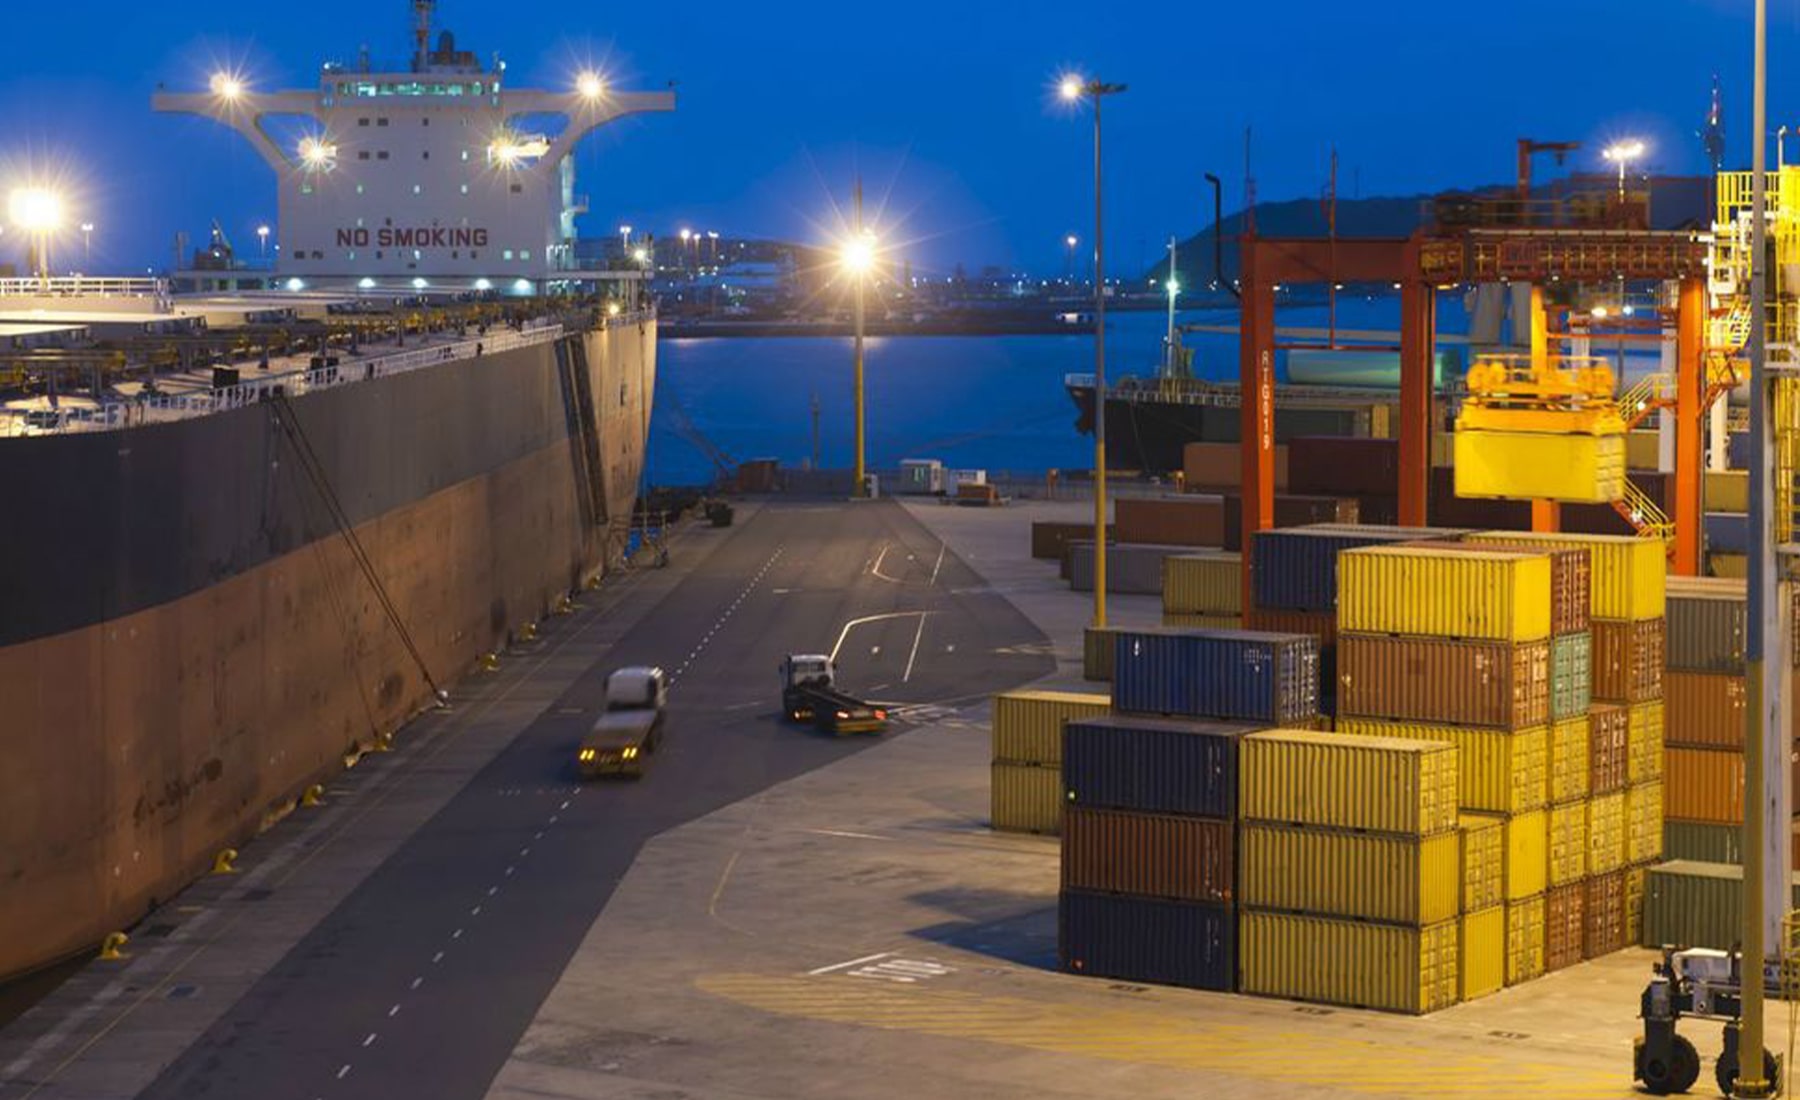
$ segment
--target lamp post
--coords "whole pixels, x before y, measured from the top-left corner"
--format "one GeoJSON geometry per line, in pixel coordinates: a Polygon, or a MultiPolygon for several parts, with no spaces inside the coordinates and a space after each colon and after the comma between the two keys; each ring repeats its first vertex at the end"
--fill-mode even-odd
{"type": "Polygon", "coordinates": [[[1065,283],[1072,285],[1074,281],[1075,250],[1078,243],[1078,237],[1074,234],[1068,234],[1064,239],[1066,250],[1065,277],[1065,283]]]}
{"type": "Polygon", "coordinates": [[[630,246],[631,235],[633,231],[633,227],[628,224],[620,224],[619,231],[622,241],[622,254],[629,256],[631,251],[630,246]]]}
{"type": "Polygon", "coordinates": [[[259,259],[266,264],[269,238],[271,233],[271,227],[266,224],[260,224],[255,231],[259,241],[259,259]]]}
{"type": "Polygon", "coordinates": [[[91,273],[91,236],[95,228],[94,222],[83,222],[80,226],[83,237],[84,254],[83,269],[85,273],[91,273]]]}
{"type": "Polygon", "coordinates": [[[1629,140],[1615,143],[1604,149],[1602,154],[1605,159],[1616,163],[1618,167],[1618,193],[1620,200],[1624,199],[1626,192],[1625,178],[1628,163],[1642,156],[1646,150],[1644,143],[1638,140],[1629,140]]]}
{"type": "Polygon", "coordinates": [[[1094,383],[1095,467],[1094,626],[1102,629],[1106,624],[1107,555],[1106,550],[1106,404],[1107,388],[1105,370],[1105,283],[1103,210],[1102,103],[1105,97],[1127,91],[1127,85],[1107,83],[1072,75],[1063,78],[1059,84],[1059,93],[1065,102],[1090,101],[1093,109],[1093,165],[1095,216],[1094,239],[1095,329],[1095,379],[1094,383]]]}
{"type": "Polygon", "coordinates": [[[682,243],[682,265],[684,272],[689,268],[689,247],[694,238],[693,230],[684,227],[679,232],[679,236],[682,243]]]}
{"type": "Polygon", "coordinates": [[[841,263],[853,280],[853,320],[854,326],[853,353],[854,426],[853,498],[860,499],[867,497],[864,358],[865,334],[865,292],[867,277],[875,264],[875,242],[873,236],[864,228],[862,218],[862,187],[859,179],[855,186],[853,224],[850,237],[842,248],[841,263]]]}
{"type": "Polygon", "coordinates": [[[9,199],[9,216],[14,224],[28,233],[35,273],[39,279],[47,282],[50,277],[49,247],[52,233],[60,226],[62,217],[62,202],[60,197],[47,189],[35,187],[25,187],[13,190],[9,199]]]}

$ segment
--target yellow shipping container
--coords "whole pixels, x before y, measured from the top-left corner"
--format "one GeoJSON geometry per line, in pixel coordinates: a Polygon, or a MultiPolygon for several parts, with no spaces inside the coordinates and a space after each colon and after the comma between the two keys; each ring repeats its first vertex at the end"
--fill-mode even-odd
{"type": "Polygon", "coordinates": [[[1709,574],[1716,577],[1739,579],[1747,579],[1747,555],[1738,553],[1716,552],[1709,552],[1707,558],[1709,574]]]}
{"type": "Polygon", "coordinates": [[[1507,927],[1505,906],[1495,905],[1461,915],[1459,923],[1458,949],[1459,953],[1458,1000],[1463,1003],[1497,991],[1505,985],[1507,950],[1507,927]]]}
{"type": "Polygon", "coordinates": [[[1062,757],[1063,724],[1069,720],[1104,716],[1111,712],[1111,698],[1108,694],[1039,690],[1027,690],[998,694],[993,698],[992,719],[992,761],[1060,765],[1062,757]]]}
{"type": "Polygon", "coordinates": [[[1550,728],[1548,753],[1549,803],[1559,803],[1585,797],[1589,794],[1591,781],[1590,738],[1590,721],[1586,713],[1554,723],[1550,728]]]}
{"type": "Polygon", "coordinates": [[[1500,905],[1505,899],[1505,867],[1507,834],[1504,828],[1505,819],[1497,816],[1468,814],[1459,817],[1460,851],[1462,888],[1461,909],[1465,913],[1500,905]]]}
{"type": "Polygon", "coordinates": [[[1341,716],[1336,719],[1337,730],[1343,733],[1439,742],[1457,747],[1459,779],[1458,805],[1461,809],[1506,814],[1522,812],[1545,806],[1549,787],[1549,728],[1541,726],[1515,732],[1483,728],[1401,722],[1341,716]]]}
{"type": "Polygon", "coordinates": [[[1482,541],[1526,548],[1549,545],[1587,547],[1590,551],[1591,614],[1593,618],[1630,621],[1656,619],[1664,616],[1667,567],[1663,542],[1639,537],[1508,531],[1490,531],[1475,536],[1482,541]]]}
{"type": "Polygon", "coordinates": [[[1547,886],[1559,886],[1578,882],[1588,874],[1587,800],[1580,800],[1551,807],[1548,812],[1548,861],[1547,886]]]}
{"type": "Polygon", "coordinates": [[[1180,613],[1164,611],[1161,618],[1161,626],[1173,628],[1206,629],[1242,629],[1242,616],[1232,614],[1180,613]]]}
{"type": "Polygon", "coordinates": [[[1060,767],[1009,763],[993,763],[991,770],[991,802],[992,824],[995,830],[1059,835],[1061,830],[1063,795],[1060,767]]]}
{"type": "Polygon", "coordinates": [[[1627,839],[1626,834],[1626,795],[1622,790],[1597,796],[1587,801],[1588,814],[1588,872],[1594,875],[1602,875],[1623,867],[1626,862],[1627,839]]]}
{"type": "Polygon", "coordinates": [[[1511,986],[1540,977],[1545,972],[1547,911],[1545,897],[1539,896],[1506,904],[1506,985],[1511,986]]]}
{"type": "Polygon", "coordinates": [[[1218,551],[1170,556],[1163,559],[1162,597],[1164,613],[1242,616],[1242,563],[1240,553],[1218,551]]]}
{"type": "Polygon", "coordinates": [[[1544,893],[1547,883],[1548,810],[1538,809],[1526,813],[1504,816],[1464,814],[1463,821],[1481,820],[1498,823],[1501,833],[1501,892],[1506,901],[1517,901],[1544,893]]]}
{"type": "Polygon", "coordinates": [[[1248,909],[1240,912],[1239,937],[1240,986],[1243,992],[1340,1005],[1421,1014],[1451,1006],[1456,1002],[1458,981],[1458,921],[1450,920],[1419,928],[1299,914],[1274,913],[1248,909]]]}
{"type": "Polygon", "coordinates": [[[1462,884],[1459,866],[1459,834],[1453,831],[1422,837],[1247,822],[1240,826],[1237,871],[1239,904],[1246,907],[1303,912],[1405,924],[1433,924],[1458,915],[1462,884]]]}
{"type": "Polygon", "coordinates": [[[1550,561],[1546,556],[1498,551],[1488,554],[1398,546],[1376,546],[1347,551],[1338,556],[1338,627],[1340,631],[1520,641],[1548,638],[1550,630],[1550,561]]]}
{"type": "Polygon", "coordinates": [[[1628,945],[1639,945],[1642,940],[1644,902],[1649,865],[1640,865],[1626,868],[1624,890],[1625,940],[1628,945]]]}
{"type": "Polygon", "coordinates": [[[1460,497],[1543,499],[1583,503],[1604,503],[1622,498],[1625,475],[1625,443],[1622,435],[1607,435],[1463,430],[1454,433],[1455,494],[1460,497]]]}
{"type": "Polygon", "coordinates": [[[1631,784],[1647,783],[1662,778],[1664,771],[1665,739],[1664,726],[1664,703],[1660,699],[1632,705],[1628,712],[1627,782],[1631,784]]]}
{"type": "Polygon", "coordinates": [[[1295,730],[1267,730],[1246,736],[1239,741],[1239,814],[1242,819],[1431,836],[1456,828],[1457,752],[1450,746],[1429,742],[1295,730]]]}
{"type": "Polygon", "coordinates": [[[1704,476],[1704,492],[1702,510],[1706,512],[1716,512],[1745,514],[1748,510],[1748,470],[1727,470],[1723,471],[1705,471],[1704,476]]]}
{"type": "Polygon", "coordinates": [[[1648,863],[1661,858],[1663,847],[1663,783],[1659,781],[1630,787],[1625,791],[1625,863],[1630,864],[1648,863]]]}

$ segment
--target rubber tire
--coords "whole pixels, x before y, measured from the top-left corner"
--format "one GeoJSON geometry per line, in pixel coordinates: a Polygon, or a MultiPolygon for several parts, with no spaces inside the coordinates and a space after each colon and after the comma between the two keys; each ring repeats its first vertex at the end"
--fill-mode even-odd
{"type": "MultiPolygon", "coordinates": [[[[1738,1067],[1735,1060],[1729,1062],[1722,1058],[1715,1064],[1715,1081],[1722,1095],[1730,1098],[1733,1094],[1733,1087],[1738,1076],[1738,1067]]],[[[1780,1065],[1774,1054],[1764,1049],[1764,1078],[1776,1084],[1775,1094],[1779,1094],[1780,1076],[1780,1065]]]]}
{"type": "Polygon", "coordinates": [[[1645,1091],[1651,1095],[1662,1096],[1678,1091],[1675,1087],[1678,1069],[1679,1051],[1673,1051],[1667,1060],[1648,1057],[1646,1044],[1640,1038],[1634,1045],[1634,1077],[1644,1083],[1645,1091]]]}
{"type": "Polygon", "coordinates": [[[1672,1054],[1671,1091],[1678,1093],[1688,1093],[1698,1080],[1701,1068],[1699,1056],[1692,1042],[1683,1036],[1675,1035],[1672,1042],[1672,1054]]]}

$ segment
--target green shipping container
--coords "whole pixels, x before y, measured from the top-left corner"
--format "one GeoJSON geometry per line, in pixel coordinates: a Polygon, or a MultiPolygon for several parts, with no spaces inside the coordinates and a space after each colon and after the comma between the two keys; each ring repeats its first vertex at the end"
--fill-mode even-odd
{"type": "Polygon", "coordinates": [[[1551,640],[1551,679],[1550,712],[1552,721],[1586,715],[1591,702],[1591,634],[1584,632],[1557,637],[1551,640]]]}
{"type": "MultiPolygon", "coordinates": [[[[1670,944],[1728,950],[1742,939],[1742,867],[1734,865],[1691,861],[1674,861],[1653,866],[1648,873],[1644,899],[1642,943],[1646,948],[1670,944]]],[[[1800,905],[1800,889],[1791,889],[1790,896],[1800,905]]]]}

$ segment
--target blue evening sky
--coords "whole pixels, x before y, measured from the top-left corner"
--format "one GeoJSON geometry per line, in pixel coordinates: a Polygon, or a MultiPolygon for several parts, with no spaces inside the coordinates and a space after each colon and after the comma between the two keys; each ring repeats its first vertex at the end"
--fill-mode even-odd
{"type": "MultiPolygon", "coordinates": [[[[1228,208],[1241,201],[1244,126],[1254,126],[1254,169],[1262,199],[1319,195],[1335,142],[1345,194],[1409,193],[1511,178],[1515,137],[1583,140],[1580,166],[1600,170],[1599,145],[1618,135],[1646,138],[1651,171],[1702,171],[1698,138],[1713,71],[1724,76],[1730,161],[1747,161],[1751,0],[1513,0],[1505,5],[1379,0],[1357,3],[1096,3],[915,0],[900,4],[719,2],[595,4],[443,0],[437,20],[485,58],[499,50],[514,85],[563,85],[591,57],[622,83],[647,89],[678,81],[679,112],[627,120],[593,136],[579,150],[580,189],[593,197],[587,232],[611,232],[621,220],[669,234],[682,225],[734,234],[824,239],[860,168],[889,238],[904,241],[918,271],[946,271],[958,261],[1060,272],[1063,234],[1091,226],[1090,126],[1052,101],[1052,79],[1070,65],[1132,86],[1107,104],[1109,232],[1117,269],[1153,259],[1160,239],[1197,230],[1211,214],[1203,172],[1225,176],[1228,208]]],[[[44,171],[61,174],[78,197],[71,221],[92,220],[96,270],[166,264],[178,228],[200,240],[214,217],[253,255],[255,224],[274,217],[273,176],[238,138],[205,120],[151,114],[154,85],[202,88],[215,64],[235,62],[260,88],[310,86],[323,59],[353,62],[360,43],[399,68],[408,50],[409,6],[401,0],[318,0],[280,5],[232,0],[76,0],[8,5],[8,61],[0,79],[0,188],[44,171]]],[[[1800,116],[1800,81],[1782,78],[1800,59],[1800,0],[1771,0],[1771,127],[1800,116]]],[[[0,235],[0,257],[17,260],[17,234],[0,235]]]]}

